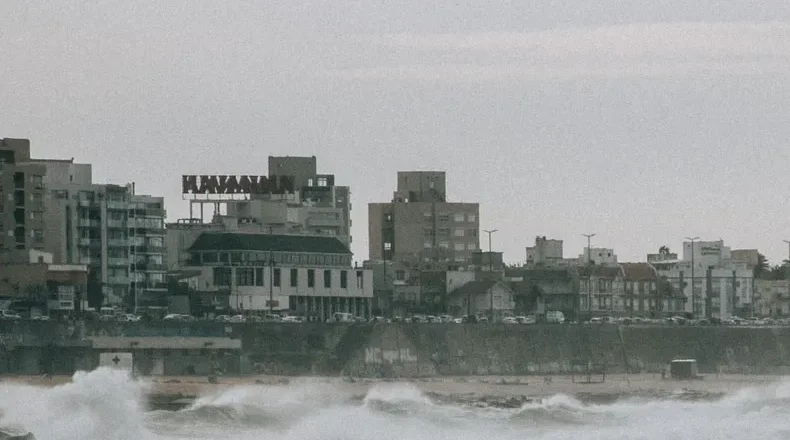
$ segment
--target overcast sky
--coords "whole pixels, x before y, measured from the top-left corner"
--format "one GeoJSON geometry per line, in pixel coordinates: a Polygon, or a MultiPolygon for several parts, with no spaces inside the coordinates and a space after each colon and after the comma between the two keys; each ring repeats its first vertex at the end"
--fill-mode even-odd
{"type": "Polygon", "coordinates": [[[69,158],[94,164],[94,180],[115,183],[135,181],[140,192],[165,195],[170,220],[188,216],[188,205],[180,196],[180,174],[266,174],[268,155],[317,155],[320,173],[335,173],[337,184],[352,186],[355,259],[367,258],[367,202],[390,201],[398,170],[446,170],[450,200],[481,203],[481,228],[498,230],[492,243],[511,262],[524,261],[524,249],[538,234],[565,240],[565,256],[577,256],[586,242],[581,233],[597,233],[592,245],[614,247],[621,261],[639,261],[665,243],[677,252],[685,235],[724,241],[734,248],[758,248],[774,262],[787,257],[790,223],[790,2],[783,0],[504,1],[219,1],[1,0],[0,15],[0,137],[30,138],[34,157],[69,158]]]}

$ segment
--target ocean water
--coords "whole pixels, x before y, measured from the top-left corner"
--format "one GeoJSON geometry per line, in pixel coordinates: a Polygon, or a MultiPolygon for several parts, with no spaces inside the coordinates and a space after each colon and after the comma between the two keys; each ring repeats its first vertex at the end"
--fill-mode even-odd
{"type": "Polygon", "coordinates": [[[0,429],[9,432],[30,432],[39,440],[255,439],[300,440],[447,440],[603,439],[607,440],[726,439],[749,440],[790,439],[790,381],[759,388],[748,389],[711,401],[691,401],[673,398],[652,399],[628,398],[604,405],[585,404],[569,396],[558,395],[515,409],[480,408],[473,405],[434,402],[411,384],[390,383],[373,386],[362,399],[351,399],[336,392],[330,384],[239,387],[202,398],[180,411],[149,411],[145,409],[146,384],[130,379],[123,371],[100,369],[75,375],[72,383],[52,388],[0,384],[0,429]]]}

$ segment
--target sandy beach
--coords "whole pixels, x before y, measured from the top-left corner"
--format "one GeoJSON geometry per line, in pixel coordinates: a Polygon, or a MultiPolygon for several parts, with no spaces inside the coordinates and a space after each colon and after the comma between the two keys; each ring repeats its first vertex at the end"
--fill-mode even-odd
{"type": "MultiPolygon", "coordinates": [[[[700,380],[688,380],[684,381],[663,379],[660,374],[614,374],[605,376],[605,381],[600,383],[579,383],[582,377],[561,376],[505,376],[443,377],[416,379],[354,379],[334,377],[299,377],[265,376],[219,377],[216,383],[210,383],[207,377],[191,376],[150,377],[142,379],[150,384],[149,393],[153,395],[189,398],[219,393],[230,388],[242,386],[273,386],[319,384],[331,384],[337,388],[338,392],[353,395],[365,394],[368,389],[377,384],[393,382],[410,383],[426,393],[449,396],[458,395],[485,397],[527,396],[537,398],[560,394],[572,395],[587,394],[615,395],[649,393],[665,394],[680,391],[703,393],[729,393],[746,388],[763,386],[784,381],[786,376],[737,375],[733,374],[706,375],[700,380]]],[[[15,383],[49,387],[71,382],[71,376],[57,376],[48,378],[25,376],[2,376],[0,383],[15,383]]],[[[593,380],[602,380],[600,375],[593,380]]]]}

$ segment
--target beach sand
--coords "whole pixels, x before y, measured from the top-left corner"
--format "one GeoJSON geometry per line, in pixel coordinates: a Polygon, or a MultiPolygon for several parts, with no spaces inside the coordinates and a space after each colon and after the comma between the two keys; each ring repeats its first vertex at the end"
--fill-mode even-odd
{"type": "MultiPolygon", "coordinates": [[[[219,377],[216,383],[210,383],[207,377],[195,376],[171,376],[149,377],[142,379],[150,384],[148,391],[150,395],[190,398],[218,393],[233,387],[248,386],[272,386],[318,384],[332,384],[340,394],[361,395],[377,384],[392,382],[410,383],[426,393],[448,396],[491,397],[524,396],[539,398],[558,394],[575,395],[591,395],[666,394],[681,391],[705,394],[729,393],[746,388],[764,386],[783,381],[786,376],[774,376],[722,374],[703,375],[701,380],[681,380],[662,379],[661,374],[613,374],[605,376],[605,381],[600,383],[578,383],[583,377],[574,378],[568,375],[546,376],[502,376],[442,377],[415,379],[352,379],[336,377],[299,377],[265,376],[219,377]]],[[[0,383],[15,383],[46,387],[64,384],[72,381],[70,376],[57,376],[49,378],[25,376],[0,376],[0,383]]],[[[599,381],[603,378],[598,375],[592,378],[599,381]]]]}

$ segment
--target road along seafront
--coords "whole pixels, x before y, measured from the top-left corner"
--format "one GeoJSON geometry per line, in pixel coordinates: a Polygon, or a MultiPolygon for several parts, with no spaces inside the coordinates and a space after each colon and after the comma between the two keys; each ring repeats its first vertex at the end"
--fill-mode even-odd
{"type": "MultiPolygon", "coordinates": [[[[348,377],[292,377],[267,375],[257,376],[206,378],[191,376],[163,376],[141,378],[146,385],[150,409],[178,410],[187,407],[200,397],[217,395],[231,389],[251,386],[266,389],[319,385],[331,386],[338,396],[353,400],[362,398],[374,387],[404,385],[415,388],[432,400],[453,402],[478,406],[514,407],[556,395],[566,395],[588,403],[609,403],[618,399],[639,397],[652,398],[713,399],[749,388],[764,388],[790,381],[790,377],[774,375],[714,374],[704,375],[698,380],[675,380],[662,378],[660,374],[613,374],[604,376],[593,376],[591,383],[585,383],[587,377],[566,375],[544,376],[511,376],[441,377],[414,379],[360,379],[348,377]]],[[[45,387],[54,387],[72,382],[70,376],[43,377],[37,376],[2,376],[0,383],[14,383],[45,387]]]]}

